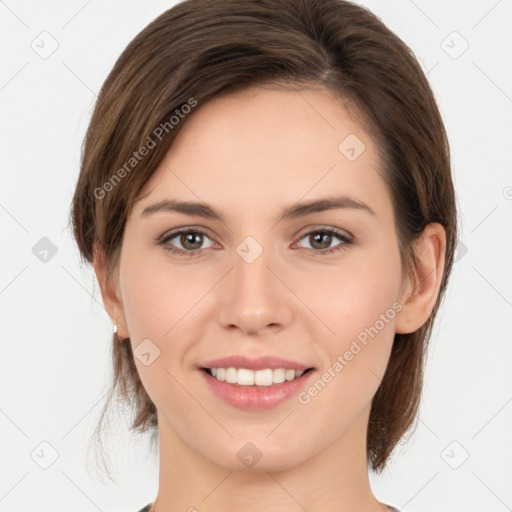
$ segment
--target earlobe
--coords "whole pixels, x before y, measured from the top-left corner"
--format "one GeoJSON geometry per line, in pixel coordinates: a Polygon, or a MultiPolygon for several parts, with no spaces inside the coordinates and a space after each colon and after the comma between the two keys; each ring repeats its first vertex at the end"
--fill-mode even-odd
{"type": "Polygon", "coordinates": [[[122,302],[117,291],[117,285],[115,282],[114,276],[108,273],[103,251],[95,242],[93,252],[93,260],[92,264],[100,289],[104,305],[113,325],[117,325],[117,335],[122,338],[130,337],[127,331],[122,302]]]}
{"type": "Polygon", "coordinates": [[[446,234],[443,226],[438,223],[431,223],[426,226],[424,231],[415,244],[414,250],[417,262],[413,283],[408,284],[399,300],[403,307],[395,319],[395,332],[403,334],[411,333],[419,329],[427,322],[436,303],[442,278],[444,273],[446,241],[446,234]]]}

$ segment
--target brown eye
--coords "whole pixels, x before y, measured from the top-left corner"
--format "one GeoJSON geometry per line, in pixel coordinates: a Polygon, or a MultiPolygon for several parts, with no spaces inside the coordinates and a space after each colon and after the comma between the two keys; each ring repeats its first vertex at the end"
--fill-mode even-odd
{"type": "Polygon", "coordinates": [[[200,249],[203,242],[203,235],[199,233],[195,232],[189,232],[180,234],[179,240],[183,247],[188,250],[195,250],[200,249]]]}
{"type": "Polygon", "coordinates": [[[337,251],[346,249],[349,245],[353,243],[353,239],[346,235],[332,228],[325,228],[321,229],[318,229],[305,234],[300,240],[306,240],[310,245],[307,249],[313,250],[315,255],[323,255],[330,254],[337,251]],[[334,246],[331,244],[337,239],[342,242],[334,246]]]}
{"type": "Polygon", "coordinates": [[[213,243],[208,235],[204,232],[200,230],[182,229],[161,237],[156,243],[163,246],[169,252],[181,256],[194,256],[199,254],[204,249],[212,247],[213,243]],[[210,246],[204,247],[203,245],[206,239],[210,240],[210,246]]]}
{"type": "Polygon", "coordinates": [[[313,248],[320,249],[325,249],[330,247],[333,237],[331,234],[323,232],[316,232],[309,235],[309,240],[313,248]]]}

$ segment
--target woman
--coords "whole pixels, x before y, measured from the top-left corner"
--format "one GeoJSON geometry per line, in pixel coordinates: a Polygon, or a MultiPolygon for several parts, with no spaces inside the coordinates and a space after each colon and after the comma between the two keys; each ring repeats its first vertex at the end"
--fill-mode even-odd
{"type": "Polygon", "coordinates": [[[412,426],[419,406],[425,348],[451,272],[457,236],[457,215],[446,133],[430,86],[410,49],[367,9],[341,0],[186,0],[159,16],[127,46],[103,85],[86,136],[80,173],[72,205],[74,233],[82,257],[94,267],[106,309],[114,323],[113,356],[115,377],[111,397],[117,392],[134,406],[133,430],[158,434],[160,469],[158,496],[140,512],[243,510],[277,512],[287,510],[373,512],[397,509],[377,499],[370,488],[368,470],[381,472],[397,443],[412,426]]]}

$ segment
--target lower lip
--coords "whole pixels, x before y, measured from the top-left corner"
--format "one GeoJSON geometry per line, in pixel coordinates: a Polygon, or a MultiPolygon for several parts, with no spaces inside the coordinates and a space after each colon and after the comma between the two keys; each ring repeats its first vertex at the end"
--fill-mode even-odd
{"type": "Polygon", "coordinates": [[[292,380],[281,383],[268,386],[242,386],[218,380],[204,370],[200,370],[210,388],[217,396],[227,403],[240,409],[247,410],[259,410],[270,409],[287,400],[298,393],[315,370],[309,370],[299,377],[292,380]]]}

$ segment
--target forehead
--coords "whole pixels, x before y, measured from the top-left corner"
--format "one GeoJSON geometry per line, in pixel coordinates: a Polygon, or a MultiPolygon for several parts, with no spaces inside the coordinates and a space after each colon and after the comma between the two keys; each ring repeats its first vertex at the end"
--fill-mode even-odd
{"type": "Polygon", "coordinates": [[[201,106],[189,116],[167,154],[141,194],[142,199],[135,209],[139,212],[148,204],[147,199],[157,200],[171,196],[193,201],[203,200],[210,203],[248,209],[252,206],[269,209],[274,202],[285,203],[327,195],[340,194],[355,196],[367,203],[372,203],[376,210],[390,205],[380,173],[380,164],[372,141],[367,133],[354,120],[340,99],[325,89],[281,90],[252,88],[241,92],[216,98],[201,106]]]}

